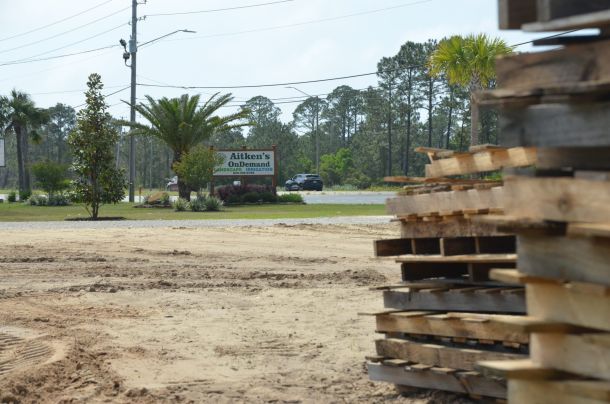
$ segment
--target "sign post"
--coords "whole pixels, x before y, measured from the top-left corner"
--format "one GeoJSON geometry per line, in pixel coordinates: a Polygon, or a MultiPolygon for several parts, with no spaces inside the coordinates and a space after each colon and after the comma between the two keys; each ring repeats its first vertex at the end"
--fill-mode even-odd
{"type": "Polygon", "coordinates": [[[5,140],[4,138],[0,138],[0,167],[5,167],[5,140]]]}

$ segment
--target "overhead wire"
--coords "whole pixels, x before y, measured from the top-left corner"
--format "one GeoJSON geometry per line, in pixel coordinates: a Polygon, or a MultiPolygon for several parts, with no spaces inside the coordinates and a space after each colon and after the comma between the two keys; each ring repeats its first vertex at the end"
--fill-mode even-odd
{"type": "Polygon", "coordinates": [[[12,39],[27,35],[31,33],[36,32],[61,23],[69,20],[84,14],[88,12],[98,8],[115,0],[108,0],[103,2],[85,10],[53,22],[37,28],[31,29],[27,31],[17,34],[8,37],[0,38],[0,42],[6,41],[12,39]]]}
{"type": "Polygon", "coordinates": [[[212,9],[193,11],[180,12],[162,13],[158,13],[148,14],[144,16],[146,17],[172,16],[181,15],[211,13],[229,11],[244,9],[274,5],[284,3],[292,2],[297,0],[281,0],[269,2],[253,4],[249,5],[229,7],[226,8],[212,9]]]}
{"type": "Polygon", "coordinates": [[[67,34],[73,32],[82,28],[90,26],[95,23],[111,17],[120,13],[132,7],[128,6],[117,11],[89,22],[85,24],[79,26],[39,40],[24,44],[8,49],[0,50],[0,54],[5,53],[12,52],[10,51],[18,50],[45,42],[67,34]]]}

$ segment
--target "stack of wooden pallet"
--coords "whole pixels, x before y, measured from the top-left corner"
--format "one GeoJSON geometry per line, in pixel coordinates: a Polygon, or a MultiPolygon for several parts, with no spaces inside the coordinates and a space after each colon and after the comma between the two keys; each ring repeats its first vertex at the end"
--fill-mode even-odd
{"type": "Polygon", "coordinates": [[[594,403],[610,401],[610,70],[610,2],[553,0],[535,2],[500,0],[501,24],[508,29],[522,27],[528,31],[562,31],[583,28],[600,28],[600,35],[558,37],[541,43],[563,45],[551,51],[505,57],[497,62],[499,89],[482,95],[483,103],[498,106],[501,116],[501,136],[506,144],[539,147],[539,164],[531,173],[521,172],[506,180],[504,192],[506,216],[496,219],[499,228],[518,233],[518,270],[492,270],[492,278],[526,284],[527,317],[511,322],[517,331],[530,333],[530,357],[524,361],[482,363],[489,373],[508,377],[508,398],[510,403],[594,403]]]}
{"type": "Polygon", "coordinates": [[[383,291],[385,311],[376,314],[377,332],[385,334],[385,338],[376,341],[376,354],[368,357],[368,370],[371,380],[390,382],[402,387],[406,386],[442,390],[478,396],[506,398],[506,383],[499,377],[485,377],[475,370],[476,361],[526,358],[529,340],[526,332],[514,332],[513,327],[499,321],[513,319],[525,312],[524,288],[490,280],[489,275],[491,268],[516,268],[515,235],[497,230],[495,225],[473,220],[479,217],[503,212],[503,189],[501,181],[455,178],[451,176],[498,170],[504,167],[530,166],[536,162],[536,149],[519,147],[510,149],[486,145],[462,153],[429,148],[417,150],[428,154],[430,161],[426,168],[427,178],[391,177],[387,181],[419,184],[405,187],[405,194],[387,201],[387,208],[401,224],[401,238],[375,241],[375,254],[379,257],[394,256],[401,269],[402,284],[375,288],[383,291]]]}

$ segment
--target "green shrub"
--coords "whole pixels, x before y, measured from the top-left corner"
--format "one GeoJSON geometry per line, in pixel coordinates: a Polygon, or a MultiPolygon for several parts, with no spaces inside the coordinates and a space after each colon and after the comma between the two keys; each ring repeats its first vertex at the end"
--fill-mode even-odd
{"type": "Polygon", "coordinates": [[[266,203],[276,203],[277,201],[277,195],[271,192],[264,192],[260,194],[259,195],[260,200],[261,200],[266,203]]]}
{"type": "Polygon", "coordinates": [[[23,202],[28,200],[31,196],[31,190],[25,190],[23,191],[19,191],[19,200],[23,202]]]}
{"type": "Polygon", "coordinates": [[[15,191],[10,191],[8,194],[7,199],[9,203],[13,203],[16,202],[17,198],[17,192],[15,191]]]}
{"type": "Polygon", "coordinates": [[[257,203],[261,200],[260,193],[252,192],[248,192],[243,195],[242,198],[243,203],[257,203]]]}
{"type": "Polygon", "coordinates": [[[175,211],[180,212],[186,211],[189,206],[189,202],[185,199],[181,198],[178,198],[173,204],[175,211]]]}
{"type": "Polygon", "coordinates": [[[205,210],[206,208],[205,199],[203,198],[197,198],[190,201],[190,207],[191,211],[196,212],[201,212],[205,210]]]}
{"type": "Polygon", "coordinates": [[[70,201],[69,197],[63,194],[55,194],[53,195],[48,197],[48,206],[66,206],[70,205],[70,201]]]}
{"type": "Polygon", "coordinates": [[[241,204],[243,201],[241,196],[237,195],[230,195],[226,197],[225,202],[225,203],[230,205],[235,204],[241,204]]]}
{"type": "Polygon", "coordinates": [[[38,186],[48,194],[50,199],[55,193],[61,192],[69,188],[70,182],[67,177],[68,175],[68,165],[60,164],[49,161],[45,161],[43,162],[36,163],[31,166],[36,182],[37,187],[38,186]]]}
{"type": "Polygon", "coordinates": [[[47,206],[48,204],[48,198],[44,195],[33,195],[28,199],[28,203],[33,206],[47,206]]]}
{"type": "Polygon", "coordinates": [[[215,197],[209,197],[205,199],[205,207],[207,211],[219,211],[221,207],[222,203],[221,200],[215,197]]]}
{"type": "Polygon", "coordinates": [[[278,195],[277,200],[280,203],[305,203],[301,194],[291,193],[289,194],[278,195]]]}

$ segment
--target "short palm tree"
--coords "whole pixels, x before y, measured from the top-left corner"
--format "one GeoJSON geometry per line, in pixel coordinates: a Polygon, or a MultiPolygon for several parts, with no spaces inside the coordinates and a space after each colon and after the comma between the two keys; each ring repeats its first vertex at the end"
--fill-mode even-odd
{"type": "Polygon", "coordinates": [[[31,185],[29,163],[29,140],[30,136],[34,141],[40,141],[40,136],[36,129],[48,121],[48,115],[47,111],[36,107],[29,95],[13,89],[9,97],[1,97],[0,102],[2,106],[3,115],[2,119],[6,125],[4,129],[5,134],[14,133],[16,137],[19,190],[22,195],[31,192],[31,185]]]}
{"type": "Polygon", "coordinates": [[[433,75],[445,74],[450,84],[467,86],[470,92],[471,104],[471,146],[478,143],[479,116],[474,93],[488,86],[495,79],[495,57],[502,55],[510,54],[513,49],[502,40],[497,38],[491,38],[484,34],[463,36],[455,36],[441,41],[429,60],[430,70],[433,75]]]}
{"type": "MultiPolygon", "coordinates": [[[[242,110],[236,113],[224,116],[217,115],[219,109],[227,105],[234,98],[229,94],[221,95],[215,94],[200,107],[200,95],[191,96],[185,94],[178,98],[163,98],[156,100],[146,95],[147,103],[140,103],[134,107],[142,117],[148,121],[149,125],[139,123],[131,124],[127,122],[122,123],[132,127],[134,134],[140,134],[152,136],[164,142],[173,152],[173,165],[181,161],[182,157],[194,147],[210,139],[214,134],[228,131],[236,127],[248,125],[242,121],[248,116],[248,110],[242,110]]],[[[191,190],[185,182],[178,178],[179,197],[189,200],[191,190]]]]}

